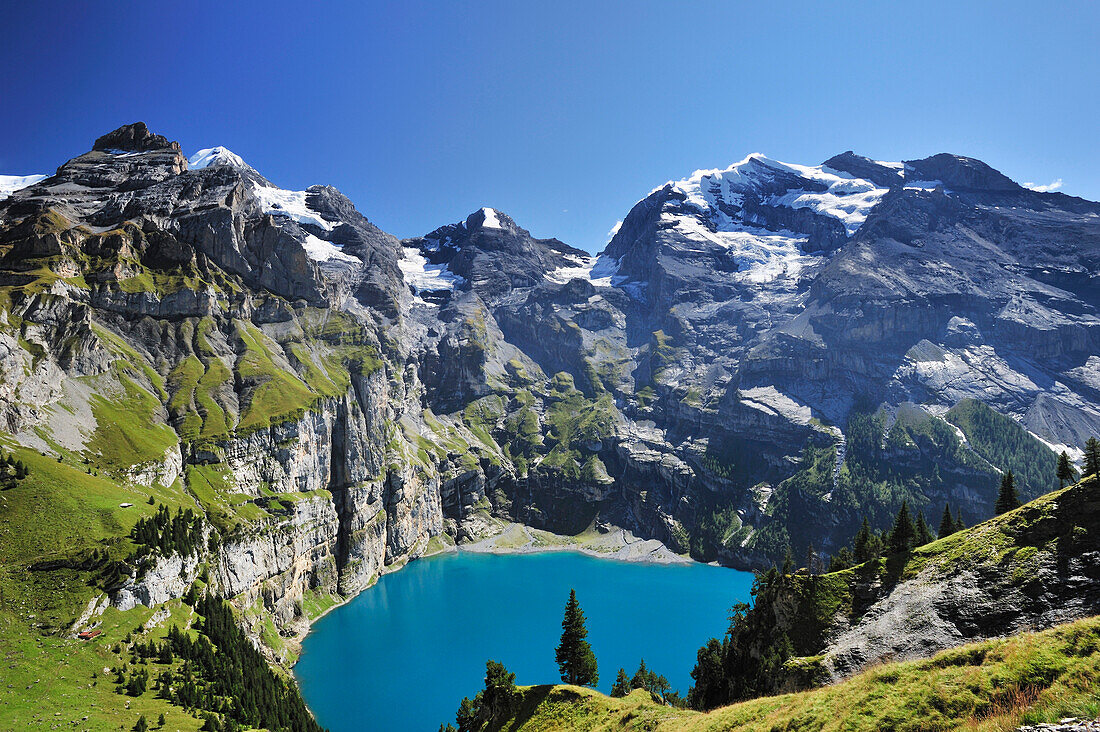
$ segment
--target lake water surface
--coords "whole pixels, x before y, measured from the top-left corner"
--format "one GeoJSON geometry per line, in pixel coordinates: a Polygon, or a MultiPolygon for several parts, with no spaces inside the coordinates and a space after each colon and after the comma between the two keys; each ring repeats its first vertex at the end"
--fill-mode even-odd
{"type": "Polygon", "coordinates": [[[306,700],[321,724],[334,732],[403,730],[435,732],[441,723],[452,722],[462,696],[472,696],[482,688],[486,659],[502,661],[522,685],[560,682],[553,654],[561,633],[561,619],[570,588],[574,588],[587,618],[589,640],[598,659],[601,691],[608,692],[621,665],[631,675],[641,659],[686,694],[697,649],[709,638],[723,635],[732,603],[748,600],[752,574],[704,565],[666,565],[625,563],[566,552],[498,556],[461,552],[415,561],[318,621],[307,637],[295,672],[306,700]]]}

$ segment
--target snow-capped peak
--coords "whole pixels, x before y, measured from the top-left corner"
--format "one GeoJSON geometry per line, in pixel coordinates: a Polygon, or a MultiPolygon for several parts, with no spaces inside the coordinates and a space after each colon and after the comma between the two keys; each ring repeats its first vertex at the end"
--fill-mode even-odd
{"type": "Polygon", "coordinates": [[[870,181],[823,166],[805,166],[777,161],[759,153],[754,153],[725,169],[697,170],[689,178],[671,183],[674,189],[686,197],[687,203],[717,219],[714,223],[721,229],[741,223],[730,220],[724,210],[729,203],[739,207],[747,193],[764,193],[762,203],[796,209],[809,208],[820,214],[838,219],[850,237],[858,230],[871,210],[888,191],[870,181]]]}
{"type": "Polygon", "coordinates": [[[240,169],[250,168],[243,159],[225,147],[218,146],[212,148],[208,148],[197,151],[188,161],[190,169],[195,170],[216,166],[228,166],[240,169]]]}

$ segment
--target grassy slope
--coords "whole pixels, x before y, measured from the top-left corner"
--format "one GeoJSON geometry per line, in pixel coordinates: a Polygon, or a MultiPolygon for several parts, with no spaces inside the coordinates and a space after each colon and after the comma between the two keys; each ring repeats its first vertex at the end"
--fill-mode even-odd
{"type": "Polygon", "coordinates": [[[636,691],[623,699],[613,699],[588,689],[543,686],[526,688],[521,712],[501,729],[534,731],[551,730],[742,730],[746,732],[781,730],[868,732],[884,730],[1007,730],[1025,722],[1054,720],[1066,716],[1094,716],[1100,713],[1100,618],[1091,618],[1039,633],[977,643],[946,651],[924,661],[882,664],[839,684],[810,691],[752,700],[705,713],[674,709],[654,702],[646,692],[636,691]]]}

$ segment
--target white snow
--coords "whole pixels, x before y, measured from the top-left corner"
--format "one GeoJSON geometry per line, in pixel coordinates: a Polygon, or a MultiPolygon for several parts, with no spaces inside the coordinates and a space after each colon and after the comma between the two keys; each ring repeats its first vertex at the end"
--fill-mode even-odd
{"type": "Polygon", "coordinates": [[[6,198],[16,191],[30,186],[48,177],[42,173],[22,176],[10,175],[0,175],[0,201],[6,198]]]}
{"type": "Polygon", "coordinates": [[[256,186],[253,190],[254,195],[258,198],[264,213],[285,216],[303,224],[313,224],[325,230],[332,230],[336,226],[332,223],[327,221],[316,212],[308,208],[306,204],[306,191],[290,191],[274,187],[256,186]]]}
{"type": "Polygon", "coordinates": [[[345,254],[340,247],[330,242],[323,240],[312,234],[307,233],[306,239],[303,243],[303,247],[309,257],[315,261],[321,262],[338,261],[358,264],[362,264],[362,260],[349,254],[345,254]]]}
{"type": "Polygon", "coordinates": [[[907,181],[904,187],[905,190],[913,190],[932,191],[943,186],[942,181],[936,180],[929,181],[923,180],[918,180],[916,181],[907,181]]]}
{"type": "Polygon", "coordinates": [[[607,237],[607,243],[610,243],[613,238],[617,235],[623,223],[623,220],[618,220],[614,225],[609,231],[607,237]]]}
{"type": "Polygon", "coordinates": [[[792,185],[784,194],[766,198],[763,203],[792,208],[812,208],[815,212],[841,220],[849,236],[855,233],[865,220],[869,212],[887,193],[887,189],[878,187],[872,182],[821,166],[805,166],[774,161],[759,153],[754,153],[724,170],[699,170],[687,179],[672,183],[674,188],[685,195],[688,203],[708,215],[721,231],[740,226],[741,222],[733,219],[722,209],[732,206],[740,209],[746,192],[755,190],[780,178],[789,178],[792,185]],[[798,179],[827,186],[824,192],[811,191],[798,186],[798,179]]]}
{"type": "Polygon", "coordinates": [[[743,281],[755,283],[766,283],[781,277],[796,278],[805,267],[821,262],[821,254],[805,254],[801,246],[807,242],[807,237],[789,231],[773,232],[755,227],[742,225],[733,230],[711,231],[694,217],[662,213],[661,222],[675,224],[679,230],[695,238],[707,241],[729,250],[738,265],[738,271],[732,276],[743,281]]]}
{"type": "Polygon", "coordinates": [[[497,215],[497,211],[492,208],[485,207],[481,209],[481,211],[484,217],[483,228],[493,228],[498,229],[502,228],[500,221],[497,215]]]}
{"type": "Polygon", "coordinates": [[[426,258],[415,247],[404,247],[403,252],[403,257],[398,263],[405,282],[413,288],[418,300],[421,293],[451,290],[465,282],[464,278],[455,274],[448,269],[446,264],[430,264],[426,258]]]}
{"type": "Polygon", "coordinates": [[[198,150],[188,161],[190,169],[196,170],[214,166],[224,165],[240,169],[244,169],[249,167],[242,158],[226,148],[221,146],[198,150]]]}
{"type": "Polygon", "coordinates": [[[1073,463],[1080,464],[1084,462],[1085,454],[1082,449],[1067,445],[1050,441],[1029,430],[1029,434],[1045,445],[1054,452],[1059,455],[1063,452],[1067,452],[1067,456],[1073,463]]]}
{"type": "Polygon", "coordinates": [[[618,276],[619,261],[604,255],[584,257],[566,254],[566,258],[574,262],[576,266],[569,266],[561,267],[545,275],[546,279],[555,282],[564,284],[574,279],[582,279],[590,282],[596,286],[615,286],[620,284],[627,278],[618,276]]]}

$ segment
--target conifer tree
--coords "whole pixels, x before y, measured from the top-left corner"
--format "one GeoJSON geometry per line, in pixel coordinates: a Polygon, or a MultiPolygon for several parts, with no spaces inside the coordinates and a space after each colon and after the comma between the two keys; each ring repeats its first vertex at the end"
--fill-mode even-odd
{"type": "Polygon", "coordinates": [[[888,543],[891,553],[901,553],[906,552],[911,548],[916,532],[906,500],[903,500],[902,506],[896,518],[888,539],[888,543]]]}
{"type": "Polygon", "coordinates": [[[1067,483],[1072,483],[1076,477],[1076,471],[1071,462],[1066,451],[1063,451],[1059,457],[1056,474],[1061,488],[1067,483]]]}
{"type": "Polygon", "coordinates": [[[632,689],[630,680],[626,674],[625,669],[620,668],[610,693],[611,697],[625,697],[632,689]]]}
{"type": "Polygon", "coordinates": [[[957,532],[965,530],[967,526],[962,517],[961,508],[956,510],[955,521],[955,531],[957,532]]]}
{"type": "Polygon", "coordinates": [[[1007,471],[1002,477],[998,497],[995,506],[995,514],[1000,515],[1021,506],[1015,487],[1014,476],[1012,471],[1007,471]]]}
{"type": "Polygon", "coordinates": [[[950,511],[949,504],[945,504],[945,506],[938,532],[938,537],[943,538],[956,532],[955,522],[950,511]]]}
{"type": "Polygon", "coordinates": [[[861,527],[857,533],[854,542],[854,556],[856,564],[861,564],[868,561],[872,558],[870,554],[871,534],[870,524],[864,515],[861,527]]]}
{"type": "Polygon", "coordinates": [[[566,683],[578,685],[595,686],[598,681],[597,661],[589,643],[585,640],[587,636],[584,614],[576,598],[575,590],[571,589],[569,599],[566,605],[562,625],[563,630],[555,657],[559,667],[561,680],[566,683]]]}
{"type": "Polygon", "coordinates": [[[915,527],[915,546],[922,546],[926,544],[931,543],[934,539],[925,519],[923,511],[919,511],[915,527]]]}
{"type": "Polygon", "coordinates": [[[1100,474],[1100,441],[1093,437],[1086,442],[1085,451],[1085,463],[1083,473],[1083,477],[1100,474]]]}

